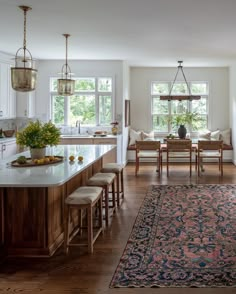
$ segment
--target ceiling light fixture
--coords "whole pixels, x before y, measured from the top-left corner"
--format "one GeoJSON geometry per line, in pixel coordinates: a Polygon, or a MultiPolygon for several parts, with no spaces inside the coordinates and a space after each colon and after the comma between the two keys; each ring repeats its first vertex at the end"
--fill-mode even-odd
{"type": "Polygon", "coordinates": [[[64,96],[69,96],[74,94],[75,82],[75,80],[72,80],[71,77],[71,70],[69,66],[67,61],[68,47],[68,37],[71,35],[67,34],[63,34],[63,35],[66,39],[66,58],[65,63],[62,67],[62,73],[61,71],[62,76],[60,80],[59,78],[57,81],[58,94],[64,96]]]}
{"type": "Polygon", "coordinates": [[[183,71],[183,67],[182,65],[183,61],[178,61],[179,65],[178,64],[178,69],[176,74],[172,85],[170,90],[169,95],[162,95],[160,96],[160,100],[180,100],[178,101],[185,100],[198,100],[202,97],[198,95],[193,95],[191,94],[191,90],[189,85],[186,79],[185,75],[183,71]],[[179,71],[181,71],[184,78],[184,80],[187,86],[187,89],[189,93],[188,95],[171,95],[173,88],[174,85],[176,81],[176,79],[178,75],[179,71]]]}
{"type": "Polygon", "coordinates": [[[19,6],[20,9],[23,10],[24,14],[24,34],[23,47],[19,48],[16,53],[15,58],[15,67],[11,67],[11,78],[12,88],[17,91],[23,92],[27,92],[35,90],[36,87],[37,71],[34,67],[34,62],[32,56],[30,52],[26,47],[26,17],[27,11],[31,10],[31,8],[27,6],[19,6]],[[18,55],[21,50],[23,50],[23,57],[18,56],[18,55]]]}

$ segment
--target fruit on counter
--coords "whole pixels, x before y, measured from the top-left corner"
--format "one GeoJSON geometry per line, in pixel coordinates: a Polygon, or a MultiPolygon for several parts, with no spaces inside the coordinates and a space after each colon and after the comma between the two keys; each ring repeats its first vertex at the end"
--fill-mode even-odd
{"type": "Polygon", "coordinates": [[[16,161],[16,162],[20,164],[24,164],[28,161],[27,160],[25,156],[19,156],[16,161]]]}
{"type": "Polygon", "coordinates": [[[44,158],[40,159],[35,159],[34,162],[36,164],[44,164],[44,158]]]}
{"type": "Polygon", "coordinates": [[[75,158],[72,154],[69,158],[70,161],[74,161],[75,158]]]}
{"type": "Polygon", "coordinates": [[[49,163],[50,161],[51,160],[47,157],[44,158],[44,163],[49,163]]]}
{"type": "Polygon", "coordinates": [[[48,157],[50,161],[54,161],[55,159],[55,157],[54,156],[50,156],[48,157]]]}
{"type": "Polygon", "coordinates": [[[83,156],[78,156],[78,161],[83,161],[83,156]]]}
{"type": "Polygon", "coordinates": [[[55,158],[52,160],[51,161],[49,157],[43,157],[45,158],[38,159],[34,159],[33,162],[35,164],[45,164],[49,163],[54,160],[55,160],[55,158]]]}

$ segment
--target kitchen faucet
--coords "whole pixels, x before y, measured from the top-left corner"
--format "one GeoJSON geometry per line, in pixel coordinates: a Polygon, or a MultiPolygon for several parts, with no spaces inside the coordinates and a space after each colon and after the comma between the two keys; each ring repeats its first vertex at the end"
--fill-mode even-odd
{"type": "Polygon", "coordinates": [[[81,122],[82,121],[78,120],[76,122],[76,127],[78,127],[78,134],[80,134],[80,130],[81,132],[80,127],[81,122]]]}

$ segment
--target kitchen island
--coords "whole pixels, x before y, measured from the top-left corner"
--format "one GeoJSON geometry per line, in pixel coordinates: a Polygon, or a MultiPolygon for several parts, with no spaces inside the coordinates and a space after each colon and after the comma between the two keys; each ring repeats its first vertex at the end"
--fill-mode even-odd
{"type": "MultiPolygon", "coordinates": [[[[29,152],[23,152],[0,162],[0,250],[2,257],[9,256],[37,256],[46,257],[51,256],[62,243],[64,238],[63,223],[64,199],[78,187],[86,184],[87,179],[100,170],[102,166],[103,159],[116,149],[116,146],[110,145],[59,145],[59,146],[47,149],[46,155],[63,156],[62,162],[47,165],[27,167],[12,167],[11,162],[16,159],[20,154],[30,158],[29,152]],[[75,161],[70,163],[69,159],[70,154],[75,156],[75,161]],[[80,155],[84,157],[83,161],[79,162],[76,158],[80,155]]],[[[75,211],[72,220],[72,227],[77,225],[78,217],[75,211]]]]}

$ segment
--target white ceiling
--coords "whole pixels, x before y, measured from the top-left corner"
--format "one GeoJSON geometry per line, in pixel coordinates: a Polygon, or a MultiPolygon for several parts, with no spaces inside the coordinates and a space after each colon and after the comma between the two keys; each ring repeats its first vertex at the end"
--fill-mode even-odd
{"type": "Polygon", "coordinates": [[[61,34],[70,32],[71,36],[68,40],[68,59],[89,60],[126,60],[130,65],[139,66],[177,66],[177,60],[184,60],[184,66],[227,66],[236,60],[236,0],[21,0],[0,0],[0,51],[15,54],[17,50],[23,43],[23,13],[17,6],[22,5],[32,6],[32,10],[27,13],[27,47],[35,59],[65,59],[65,39],[61,34]]]}

